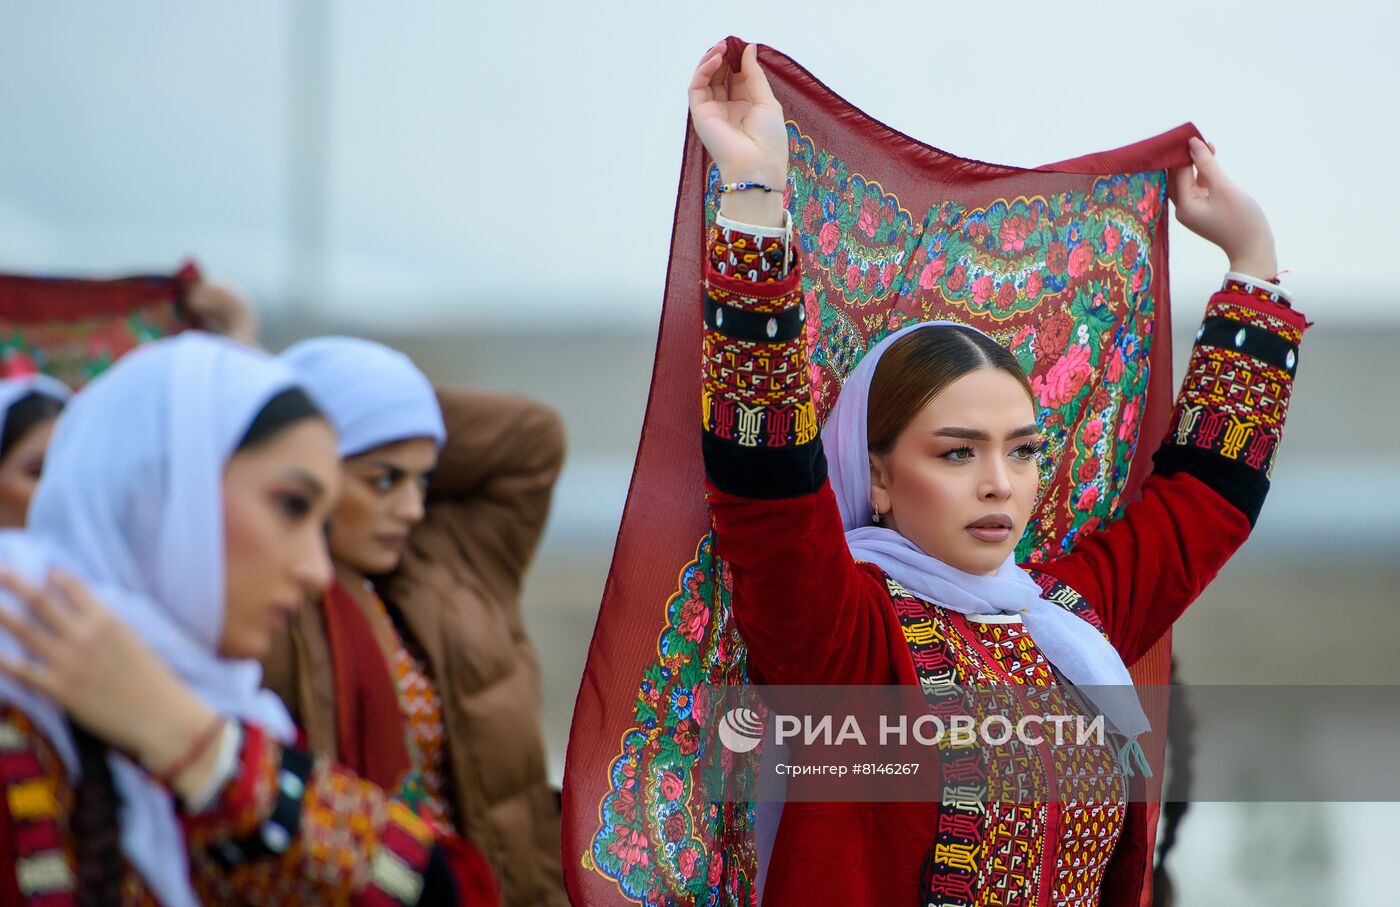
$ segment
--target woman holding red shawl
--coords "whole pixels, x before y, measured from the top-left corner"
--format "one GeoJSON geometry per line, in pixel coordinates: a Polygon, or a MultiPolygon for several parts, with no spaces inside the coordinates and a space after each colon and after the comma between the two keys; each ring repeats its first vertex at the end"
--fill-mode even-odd
{"type": "MultiPolygon", "coordinates": [[[[1266,495],[1306,323],[1279,286],[1272,234],[1260,208],[1228,179],[1206,143],[1191,139],[1192,166],[1171,173],[1170,191],[1180,223],[1221,247],[1231,262],[1221,291],[1211,298],[1171,422],[1141,496],[1112,525],[1080,536],[1072,552],[1024,570],[1012,555],[1036,503],[1040,446],[1037,407],[1057,394],[1053,373],[1034,388],[1013,356],[982,332],[946,321],[896,330],[867,353],[848,378],[823,431],[818,432],[806,359],[799,262],[789,245],[791,220],[782,203],[789,145],[784,116],[750,45],[736,73],[725,66],[723,43],[702,59],[689,89],[693,125],[720,170],[721,208],[709,241],[705,314],[702,441],[717,548],[733,569],[733,608],[756,683],[786,685],[927,684],[952,675],[960,685],[1077,685],[1106,717],[1112,740],[1077,750],[1073,766],[1044,751],[1030,754],[1031,790],[1051,792],[1070,770],[1091,780],[1093,799],[922,803],[787,803],[768,854],[764,904],[1138,904],[1149,841],[1143,804],[1128,802],[1130,778],[1149,770],[1135,739],[1149,727],[1126,670],[1168,629],[1248,536],[1266,495]]],[[[995,763],[956,766],[995,782],[995,763]]]]}

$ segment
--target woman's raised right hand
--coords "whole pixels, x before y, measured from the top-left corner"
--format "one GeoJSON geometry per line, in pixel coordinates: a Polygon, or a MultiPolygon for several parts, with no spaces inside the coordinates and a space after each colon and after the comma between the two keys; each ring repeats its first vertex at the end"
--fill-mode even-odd
{"type": "Polygon", "coordinates": [[[746,46],[738,73],[730,70],[724,61],[726,42],[721,42],[709,49],[697,68],[689,88],[689,104],[694,128],[719,168],[722,182],[754,181],[774,188],[771,194],[756,190],[722,195],[721,210],[727,217],[761,226],[780,226],[783,222],[783,192],[787,179],[788,139],[784,115],[757,60],[757,45],[746,46]]]}

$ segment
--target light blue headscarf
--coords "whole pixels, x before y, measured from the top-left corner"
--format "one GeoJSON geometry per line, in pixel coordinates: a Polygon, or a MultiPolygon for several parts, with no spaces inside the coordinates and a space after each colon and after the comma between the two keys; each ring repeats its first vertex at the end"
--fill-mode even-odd
{"type": "Polygon", "coordinates": [[[381,344],[355,337],[322,337],[299,342],[279,356],[297,373],[318,405],[335,426],[340,442],[341,457],[351,457],[389,443],[424,437],[433,439],[440,449],[447,438],[442,413],[430,381],[406,355],[381,344]]]}

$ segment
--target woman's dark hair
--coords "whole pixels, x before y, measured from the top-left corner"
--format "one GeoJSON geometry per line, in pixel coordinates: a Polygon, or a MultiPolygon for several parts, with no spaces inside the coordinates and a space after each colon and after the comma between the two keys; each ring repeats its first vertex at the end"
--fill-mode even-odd
{"type": "Polygon", "coordinates": [[[897,438],[930,400],[960,377],[981,368],[998,368],[1015,377],[1033,401],[1031,386],[1017,359],[1011,352],[980,332],[959,327],[917,329],[896,341],[882,354],[871,383],[867,419],[868,449],[874,453],[889,454],[897,438]]]}
{"type": "Polygon", "coordinates": [[[13,403],[5,414],[3,433],[0,433],[0,462],[4,459],[13,449],[32,429],[46,421],[56,418],[64,407],[63,401],[39,391],[31,391],[13,403]]]}
{"type": "Polygon", "coordinates": [[[244,451],[266,442],[285,429],[307,419],[325,417],[302,388],[293,387],[282,391],[269,400],[254,418],[235,451],[244,451]]]}

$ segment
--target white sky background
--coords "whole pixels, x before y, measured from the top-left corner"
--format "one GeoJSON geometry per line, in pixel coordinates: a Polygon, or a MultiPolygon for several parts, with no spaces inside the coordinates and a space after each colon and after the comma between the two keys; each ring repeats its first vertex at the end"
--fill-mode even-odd
{"type": "MultiPolygon", "coordinates": [[[[251,292],[270,314],[303,297],[317,317],[368,328],[615,323],[653,324],[660,305],[690,71],[708,44],[731,32],[781,48],[857,105],[895,127],[959,155],[1011,164],[1032,165],[1126,144],[1192,119],[1217,146],[1232,175],[1261,200],[1275,227],[1283,265],[1309,316],[1326,323],[1400,321],[1393,271],[1398,229],[1389,167],[1397,160],[1400,4],[1247,2],[755,3],[726,2],[389,3],[255,0],[217,6],[169,1],[104,4],[48,0],[0,5],[0,269],[95,273],[172,269],[186,254],[251,292]],[[295,97],[315,97],[304,76],[317,57],[290,24],[294,2],[325,16],[324,158],[316,158],[315,119],[294,121],[295,97]],[[324,258],[308,252],[297,223],[314,223],[324,220],[324,258]]],[[[1172,269],[1180,318],[1192,319],[1225,265],[1214,248],[1177,229],[1172,269]]]]}

